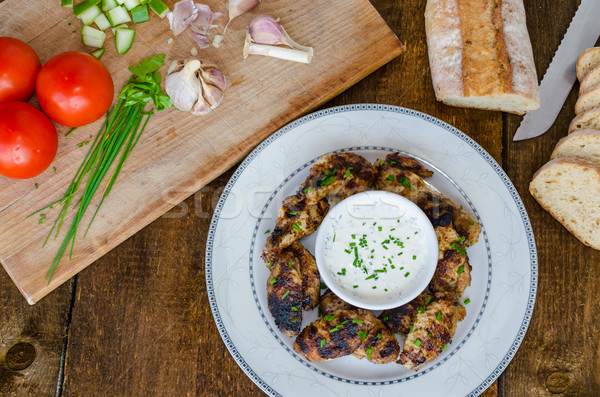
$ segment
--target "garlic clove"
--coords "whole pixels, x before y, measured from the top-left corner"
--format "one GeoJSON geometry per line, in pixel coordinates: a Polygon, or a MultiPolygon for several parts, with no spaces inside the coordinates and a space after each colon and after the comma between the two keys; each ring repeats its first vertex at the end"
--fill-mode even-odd
{"type": "Polygon", "coordinates": [[[173,11],[167,14],[167,19],[169,20],[170,28],[175,36],[181,34],[197,17],[198,11],[194,5],[193,0],[182,0],[175,4],[173,11]]]}
{"type": "Polygon", "coordinates": [[[215,86],[221,90],[221,91],[225,91],[226,87],[226,80],[225,76],[221,70],[215,67],[210,68],[201,68],[201,78],[208,84],[215,86]]]}
{"type": "Polygon", "coordinates": [[[243,52],[244,59],[250,54],[264,55],[297,62],[310,63],[314,54],[313,48],[300,45],[292,39],[278,21],[267,15],[258,15],[248,24],[243,52]],[[286,45],[292,49],[276,47],[279,45],[286,45]]]}
{"type": "Polygon", "coordinates": [[[227,10],[228,8],[228,15],[229,21],[233,20],[233,19],[242,14],[254,8],[259,4],[261,0],[227,0],[226,5],[227,10]]]}
{"type": "Polygon", "coordinates": [[[171,71],[165,79],[165,90],[176,108],[183,111],[191,111],[201,94],[201,85],[196,76],[196,72],[200,67],[201,63],[197,60],[191,60],[184,64],[179,71],[180,63],[176,61],[172,63],[169,69],[171,71]]]}
{"type": "Polygon", "coordinates": [[[210,106],[211,109],[213,109],[220,105],[223,100],[224,96],[224,92],[217,87],[212,85],[207,84],[202,78],[200,80],[202,87],[202,96],[210,106]]]}
{"type": "Polygon", "coordinates": [[[202,95],[200,95],[198,99],[194,105],[191,110],[191,113],[198,116],[202,116],[208,114],[212,109],[211,105],[204,99],[202,95]]]}

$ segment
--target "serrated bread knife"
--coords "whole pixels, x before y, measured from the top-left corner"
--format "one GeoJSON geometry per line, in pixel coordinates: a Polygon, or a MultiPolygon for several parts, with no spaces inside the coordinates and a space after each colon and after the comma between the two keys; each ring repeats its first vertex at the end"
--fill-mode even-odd
{"type": "Polygon", "coordinates": [[[513,141],[525,140],[536,137],[546,132],[553,124],[571,90],[576,78],[576,63],[578,58],[584,50],[594,46],[600,34],[600,0],[582,0],[578,9],[569,26],[567,31],[544,76],[540,85],[540,92],[541,104],[540,109],[528,112],[524,117],[514,136],[513,141]]]}

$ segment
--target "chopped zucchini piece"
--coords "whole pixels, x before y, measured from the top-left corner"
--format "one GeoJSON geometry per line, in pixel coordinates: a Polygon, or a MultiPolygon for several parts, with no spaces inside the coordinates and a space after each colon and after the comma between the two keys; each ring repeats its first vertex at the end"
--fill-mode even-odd
{"type": "Polygon", "coordinates": [[[74,14],[78,17],[83,13],[97,5],[101,1],[99,0],[84,0],[84,1],[77,4],[73,6],[73,10],[74,14]]]}
{"type": "Polygon", "coordinates": [[[138,6],[139,4],[140,6],[140,1],[138,0],[125,0],[123,4],[124,7],[129,11],[138,6]]]}
{"type": "Polygon", "coordinates": [[[93,51],[89,54],[91,55],[98,59],[100,59],[104,53],[105,51],[105,49],[104,48],[100,48],[98,49],[93,51]]]}
{"type": "Polygon", "coordinates": [[[64,7],[72,8],[73,6],[73,0],[61,0],[61,6],[64,7]]]}
{"type": "Polygon", "coordinates": [[[119,5],[123,5],[125,1],[126,0],[116,0],[116,1],[119,5]]]}
{"type": "Polygon", "coordinates": [[[104,14],[100,14],[95,18],[94,22],[98,27],[101,30],[105,30],[111,27],[111,25],[108,20],[106,16],[104,14]]]}
{"type": "Polygon", "coordinates": [[[138,23],[145,22],[149,20],[149,15],[147,6],[143,5],[139,5],[131,10],[131,12],[132,18],[134,23],[138,23]]]}
{"type": "Polygon", "coordinates": [[[99,15],[103,15],[100,9],[97,5],[94,5],[78,15],[78,18],[81,19],[84,25],[91,25],[94,21],[99,15]]]}
{"type": "Polygon", "coordinates": [[[82,37],[83,43],[87,46],[98,48],[102,48],[105,40],[106,39],[106,35],[103,31],[93,28],[89,26],[83,26],[82,31],[82,37]]]}
{"type": "Polygon", "coordinates": [[[129,26],[126,24],[121,24],[116,26],[111,29],[114,36],[116,33],[116,29],[123,27],[127,28],[129,26]]]}
{"type": "Polygon", "coordinates": [[[102,0],[102,10],[106,12],[118,6],[116,0],[102,0]]]}
{"type": "Polygon", "coordinates": [[[116,49],[118,54],[123,54],[127,52],[131,47],[133,43],[135,36],[135,30],[127,27],[122,27],[115,29],[115,43],[116,49]]]}
{"type": "Polygon", "coordinates": [[[150,0],[148,4],[149,4],[150,9],[152,9],[160,18],[164,18],[167,14],[170,11],[168,6],[161,0],[150,0]]]}
{"type": "Polygon", "coordinates": [[[107,12],[107,17],[111,25],[114,26],[131,21],[130,17],[126,10],[121,5],[112,9],[107,12]]]}

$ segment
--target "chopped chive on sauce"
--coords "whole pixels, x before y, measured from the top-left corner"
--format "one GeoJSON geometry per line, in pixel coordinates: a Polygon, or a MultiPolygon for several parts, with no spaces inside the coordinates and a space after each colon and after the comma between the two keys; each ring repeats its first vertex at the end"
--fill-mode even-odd
{"type": "Polygon", "coordinates": [[[468,297],[464,302],[465,305],[470,303],[470,299],[468,297]]]}

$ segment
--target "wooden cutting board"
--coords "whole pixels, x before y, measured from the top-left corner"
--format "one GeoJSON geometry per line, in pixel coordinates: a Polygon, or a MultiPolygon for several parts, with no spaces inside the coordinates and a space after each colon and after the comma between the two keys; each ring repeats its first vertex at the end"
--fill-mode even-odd
{"type": "MultiPolygon", "coordinates": [[[[404,47],[367,0],[265,0],[254,10],[235,19],[230,25],[222,46],[199,51],[198,58],[216,62],[227,76],[228,86],[223,104],[207,116],[199,117],[175,110],[164,111],[152,117],[140,141],[129,158],[113,189],[84,239],[81,235],[94,208],[82,222],[71,260],[65,255],[49,285],[45,277],[73,215],[71,210],[59,237],[41,247],[59,210],[44,211],[46,221],[40,224],[40,217],[27,215],[61,198],[89,147],[78,145],[94,138],[103,120],[78,129],[66,137],[67,127],[58,126],[59,150],[52,166],[40,176],[24,181],[11,180],[0,176],[0,261],[27,301],[33,304],[68,279],[241,160],[259,143],[278,128],[328,100],[400,54],[404,47]],[[242,54],[246,26],[252,17],[263,13],[278,18],[291,36],[300,44],[313,46],[315,55],[312,64],[306,65],[253,55],[244,60],[242,54]]],[[[61,8],[59,0],[6,0],[0,3],[0,36],[12,36],[27,42],[38,54],[43,64],[57,53],[73,50],[92,51],[81,44],[81,23],[73,14],[71,9],[61,8]]],[[[151,12],[151,21],[136,25],[136,38],[132,49],[125,55],[116,55],[112,33],[107,30],[106,51],[102,60],[113,76],[116,94],[130,76],[127,67],[157,53],[167,54],[163,75],[171,61],[190,57],[190,50],[195,45],[188,30],[168,44],[171,33],[166,18],[162,20],[151,12]]],[[[205,2],[215,11],[226,13],[224,0],[205,2]]],[[[166,1],[172,10],[175,1],[166,1]]],[[[29,102],[38,105],[35,97],[29,102]]]]}

